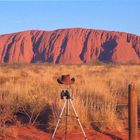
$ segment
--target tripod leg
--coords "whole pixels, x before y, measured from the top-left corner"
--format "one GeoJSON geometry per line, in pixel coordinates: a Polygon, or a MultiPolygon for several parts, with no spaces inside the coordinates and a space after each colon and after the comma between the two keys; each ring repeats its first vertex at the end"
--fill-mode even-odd
{"type": "Polygon", "coordinates": [[[67,98],[66,109],[65,107],[66,111],[65,109],[66,113],[66,115],[65,118],[66,116],[65,121],[65,140],[66,140],[67,134],[67,122],[68,112],[69,100],[67,98]]]}
{"type": "Polygon", "coordinates": [[[87,140],[87,137],[81,123],[79,119],[78,115],[76,111],[73,103],[71,99],[70,98],[70,102],[72,106],[74,112],[76,116],[76,118],[79,124],[83,134],[85,138],[85,140],[87,140]]]}
{"type": "Polygon", "coordinates": [[[66,99],[62,109],[58,120],[56,125],[55,129],[51,138],[51,140],[53,140],[57,130],[59,124],[61,119],[62,119],[62,115],[64,111],[64,109],[66,105],[66,101],[67,103],[66,99]]]}

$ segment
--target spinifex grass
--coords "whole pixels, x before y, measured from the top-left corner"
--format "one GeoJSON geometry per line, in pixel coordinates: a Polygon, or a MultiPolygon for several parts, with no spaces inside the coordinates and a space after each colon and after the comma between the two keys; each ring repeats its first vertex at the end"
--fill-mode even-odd
{"type": "MultiPolygon", "coordinates": [[[[70,92],[72,96],[74,104],[80,119],[84,127],[89,128],[90,127],[96,128],[120,130],[124,128],[124,121],[123,119],[127,117],[126,115],[127,109],[123,109],[118,112],[117,105],[119,103],[126,103],[127,99],[127,87],[129,83],[134,82],[138,85],[140,85],[140,65],[112,65],[114,66],[106,65],[58,65],[36,64],[30,65],[7,65],[1,66],[0,71],[0,106],[10,110],[7,110],[6,116],[13,114],[13,116],[18,114],[26,116],[27,121],[30,125],[34,125],[43,129],[48,130],[55,127],[56,123],[63,105],[64,101],[60,99],[60,95],[61,89],[66,88],[65,86],[60,86],[57,82],[56,78],[63,74],[70,74],[75,77],[76,81],[74,85],[71,86],[70,92]]],[[[68,127],[70,129],[79,128],[75,120],[69,118],[68,127]]],[[[0,108],[0,119],[4,114],[2,108],[0,108]]],[[[59,129],[64,129],[64,121],[62,121],[59,129]]],[[[137,90],[140,91],[139,86],[137,86],[137,90]]],[[[4,126],[2,120],[0,125],[4,126]]],[[[7,117],[6,119],[12,119],[7,117]]],[[[74,115],[72,112],[71,110],[71,114],[74,115]]]]}

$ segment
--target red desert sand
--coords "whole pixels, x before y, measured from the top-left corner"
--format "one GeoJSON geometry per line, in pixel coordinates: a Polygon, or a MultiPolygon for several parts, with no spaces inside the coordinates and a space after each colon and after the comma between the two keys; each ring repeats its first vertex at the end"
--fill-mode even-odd
{"type": "MultiPolygon", "coordinates": [[[[9,133],[9,137],[8,137],[4,140],[15,140],[15,137],[18,140],[50,140],[51,136],[51,135],[45,132],[36,129],[36,128],[18,127],[20,128],[14,127],[12,127],[7,129],[7,136],[9,133]]],[[[88,140],[114,140],[112,139],[121,140],[128,140],[128,133],[126,132],[98,132],[94,130],[86,130],[86,135],[87,133],[88,140]]],[[[68,131],[67,140],[84,140],[82,132],[79,130],[78,130],[69,132],[68,131]]],[[[64,140],[64,133],[61,132],[60,134],[60,132],[56,134],[55,140],[64,140]]],[[[138,137],[140,137],[140,133],[139,132],[138,137]]]]}

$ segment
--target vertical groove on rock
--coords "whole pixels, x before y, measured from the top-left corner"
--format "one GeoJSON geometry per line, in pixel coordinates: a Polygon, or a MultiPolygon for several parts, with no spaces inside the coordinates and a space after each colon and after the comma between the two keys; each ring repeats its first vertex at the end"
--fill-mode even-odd
{"type": "Polygon", "coordinates": [[[41,54],[39,51],[39,48],[44,35],[44,32],[42,32],[40,36],[39,32],[36,37],[38,37],[38,38],[35,42],[34,40],[33,48],[34,56],[31,61],[31,62],[35,63],[33,62],[40,61],[45,61],[45,57],[42,52],[41,54]],[[39,61],[38,59],[39,57],[39,61]]]}
{"type": "Polygon", "coordinates": [[[103,51],[99,56],[99,60],[105,62],[112,62],[112,58],[113,50],[117,45],[117,43],[115,39],[110,39],[110,40],[105,42],[101,47],[102,47],[103,51]]]}
{"type": "MultiPolygon", "coordinates": [[[[12,40],[7,46],[7,49],[5,54],[4,57],[4,62],[7,63],[9,62],[10,55],[10,51],[12,47],[12,45],[14,42],[16,36],[15,34],[12,38],[11,36],[12,40]]],[[[9,40],[8,39],[8,41],[9,41],[9,40]]]]}
{"type": "Polygon", "coordinates": [[[67,37],[67,35],[63,40],[61,47],[61,49],[59,54],[57,58],[55,63],[58,64],[60,61],[61,56],[64,54],[67,44],[67,39],[68,41],[67,37]]]}
{"type": "Polygon", "coordinates": [[[84,64],[86,60],[85,60],[84,56],[87,50],[88,45],[87,47],[89,37],[91,33],[90,31],[89,31],[85,39],[83,46],[83,48],[80,55],[80,58],[83,62],[84,60],[84,64]]]}
{"type": "Polygon", "coordinates": [[[56,30],[55,32],[51,32],[53,33],[51,34],[48,42],[47,52],[47,56],[45,57],[47,57],[46,61],[50,63],[52,63],[54,60],[54,56],[53,51],[55,47],[55,43],[59,36],[60,36],[59,31],[57,32],[56,30]]]}

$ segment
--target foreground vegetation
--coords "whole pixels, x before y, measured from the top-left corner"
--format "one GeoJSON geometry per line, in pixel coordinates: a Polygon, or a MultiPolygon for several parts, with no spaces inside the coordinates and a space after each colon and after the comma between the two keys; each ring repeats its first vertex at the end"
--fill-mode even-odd
{"type": "MultiPolygon", "coordinates": [[[[54,128],[60,112],[62,106],[64,102],[60,98],[60,93],[62,89],[69,88],[72,95],[74,104],[76,108],[78,114],[82,123],[85,128],[94,128],[102,130],[106,129],[117,130],[122,130],[128,127],[126,122],[127,116],[127,108],[119,108],[118,104],[127,102],[127,89],[128,85],[132,82],[136,83],[138,93],[140,93],[140,65],[66,65],[58,65],[36,64],[30,65],[1,65],[0,70],[0,135],[5,135],[5,128],[11,125],[33,125],[37,127],[46,131],[49,131],[54,128]],[[61,74],[71,74],[76,80],[75,84],[70,87],[66,87],[58,84],[56,80],[61,74]]],[[[69,117],[69,129],[74,129],[78,128],[77,122],[69,117]]],[[[63,121],[59,129],[60,131],[64,126],[63,121]]],[[[69,111],[73,114],[72,110],[69,111]]],[[[140,96],[139,99],[140,102],[140,96]]]]}

